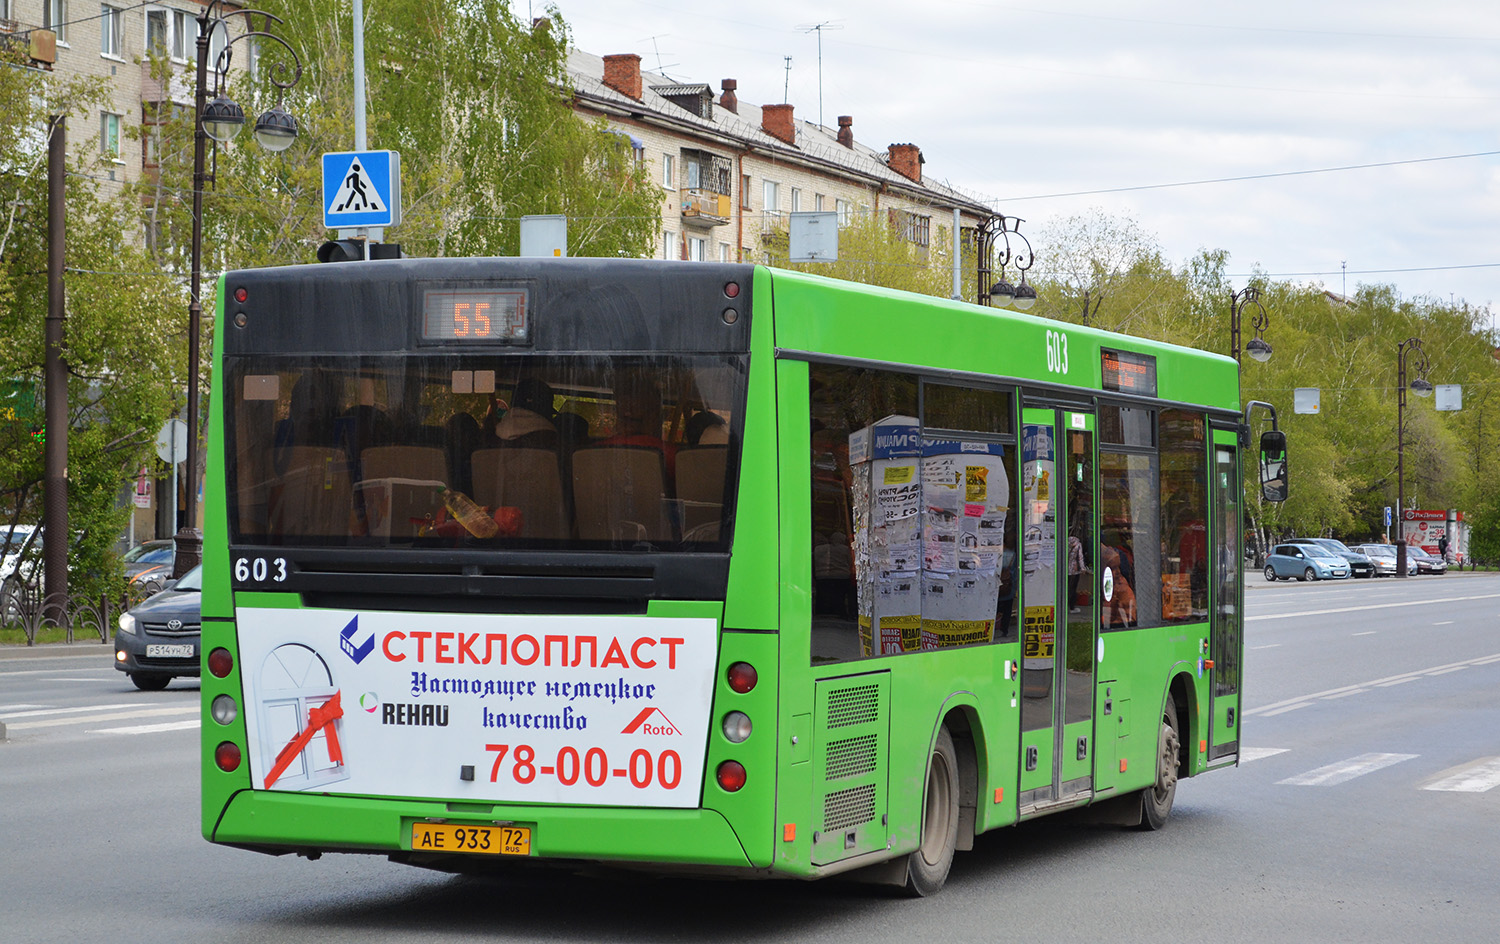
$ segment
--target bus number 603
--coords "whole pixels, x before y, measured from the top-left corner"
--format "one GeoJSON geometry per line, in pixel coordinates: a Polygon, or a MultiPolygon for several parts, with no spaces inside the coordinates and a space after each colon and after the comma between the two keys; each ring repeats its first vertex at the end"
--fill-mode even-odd
{"type": "Polygon", "coordinates": [[[1068,367],[1067,335],[1062,331],[1047,330],[1046,335],[1047,368],[1049,372],[1067,374],[1068,367]]]}

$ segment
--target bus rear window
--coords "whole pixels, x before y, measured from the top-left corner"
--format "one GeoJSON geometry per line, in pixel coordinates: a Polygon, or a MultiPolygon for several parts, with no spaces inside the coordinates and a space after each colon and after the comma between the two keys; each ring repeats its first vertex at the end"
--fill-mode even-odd
{"type": "Polygon", "coordinates": [[[728,548],[747,364],[743,356],[462,355],[325,358],[230,357],[226,455],[232,543],[348,547],[718,550],[728,548]]]}

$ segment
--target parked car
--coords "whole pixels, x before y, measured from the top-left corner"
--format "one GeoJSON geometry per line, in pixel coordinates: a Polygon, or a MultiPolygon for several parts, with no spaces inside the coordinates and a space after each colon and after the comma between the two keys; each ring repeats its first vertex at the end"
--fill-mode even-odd
{"type": "Polygon", "coordinates": [[[146,691],[162,690],[175,677],[200,677],[201,589],[201,565],[190,569],[179,581],[120,615],[115,640],[116,668],[126,673],[137,688],[146,691]]]}
{"type": "Polygon", "coordinates": [[[133,547],[123,557],[125,574],[134,598],[144,599],[161,591],[172,575],[175,558],[175,542],[171,540],[152,540],[133,547]]]}
{"type": "Polygon", "coordinates": [[[1276,545],[1266,560],[1264,574],[1267,580],[1273,582],[1279,579],[1317,580],[1326,579],[1344,579],[1349,577],[1349,563],[1343,558],[1318,544],[1288,543],[1276,545]]]}
{"type": "Polygon", "coordinates": [[[1375,576],[1376,569],[1373,561],[1366,555],[1350,548],[1337,539],[1325,538],[1302,539],[1298,543],[1308,543],[1320,546],[1344,558],[1350,564],[1350,576],[1370,578],[1375,576]]]}
{"type": "Polygon", "coordinates": [[[1446,570],[1446,562],[1437,556],[1429,553],[1419,547],[1411,546],[1408,550],[1408,558],[1415,560],[1417,574],[1443,574],[1446,570]]]}
{"type": "MultiPolygon", "coordinates": [[[[1394,544],[1363,544],[1357,545],[1355,549],[1369,557],[1376,563],[1377,575],[1395,575],[1397,567],[1397,550],[1394,544]]],[[[1414,558],[1409,556],[1407,562],[1407,572],[1410,576],[1416,572],[1416,564],[1414,558]]]]}

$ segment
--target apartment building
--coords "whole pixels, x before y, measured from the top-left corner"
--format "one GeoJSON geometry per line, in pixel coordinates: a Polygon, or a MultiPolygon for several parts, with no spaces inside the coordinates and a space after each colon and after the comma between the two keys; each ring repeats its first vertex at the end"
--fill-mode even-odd
{"type": "Polygon", "coordinates": [[[993,212],[983,203],[923,174],[923,154],[916,143],[894,143],[881,152],[854,139],[853,116],[839,116],[836,129],[795,117],[793,104],[754,105],[739,99],[737,79],[722,79],[717,98],[708,84],[685,83],[643,69],[636,54],[594,55],[574,49],[568,57],[576,110],[588,117],[603,116],[611,128],[628,137],[632,147],[662,190],[662,222],[657,251],[659,258],[728,261],[764,261],[763,235],[786,226],[785,214],[801,211],[835,211],[844,226],[862,215],[879,214],[890,220],[908,240],[925,247],[944,230],[951,230],[953,209],[959,210],[962,229],[974,228],[993,212]]]}
{"type": "MultiPolygon", "coordinates": [[[[125,0],[0,0],[0,42],[8,37],[28,44],[35,64],[60,74],[106,77],[110,89],[105,102],[92,114],[69,116],[68,139],[70,152],[90,148],[104,159],[105,186],[134,181],[156,164],[149,135],[132,135],[129,129],[153,123],[158,115],[168,114],[171,108],[191,108],[198,22],[203,5],[193,0],[164,0],[160,3],[141,4],[125,0]],[[172,66],[170,78],[164,82],[152,75],[152,52],[165,57],[172,66]]],[[[209,48],[212,57],[222,50],[225,40],[222,27],[209,48]]]]}

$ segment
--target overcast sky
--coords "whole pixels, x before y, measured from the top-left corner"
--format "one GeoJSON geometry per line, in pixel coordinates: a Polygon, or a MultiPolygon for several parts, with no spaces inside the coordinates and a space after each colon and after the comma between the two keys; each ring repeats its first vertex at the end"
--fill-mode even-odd
{"type": "MultiPolygon", "coordinates": [[[[1490,0],[1313,0],[1207,4],[1182,0],[1051,0],[1047,5],[941,0],[757,0],[745,3],[605,0],[557,0],[578,47],[596,54],[635,52],[679,81],[710,83],[736,77],[740,99],[761,105],[789,100],[800,120],[820,118],[819,32],[822,41],[821,115],[825,125],[852,114],[856,138],[878,149],[903,141],[918,144],[926,159],[925,172],[989,199],[1033,234],[1049,221],[1095,208],[1134,219],[1178,266],[1201,248],[1227,249],[1235,288],[1254,270],[1341,291],[1345,262],[1350,293],[1362,282],[1392,283],[1404,297],[1431,296],[1493,307],[1500,297],[1500,154],[1429,160],[1500,151],[1500,4],[1490,0]],[[1087,195],[1065,194],[1392,162],[1393,166],[1087,195]]],[[[520,16],[542,13],[540,0],[512,0],[520,16]]]]}

